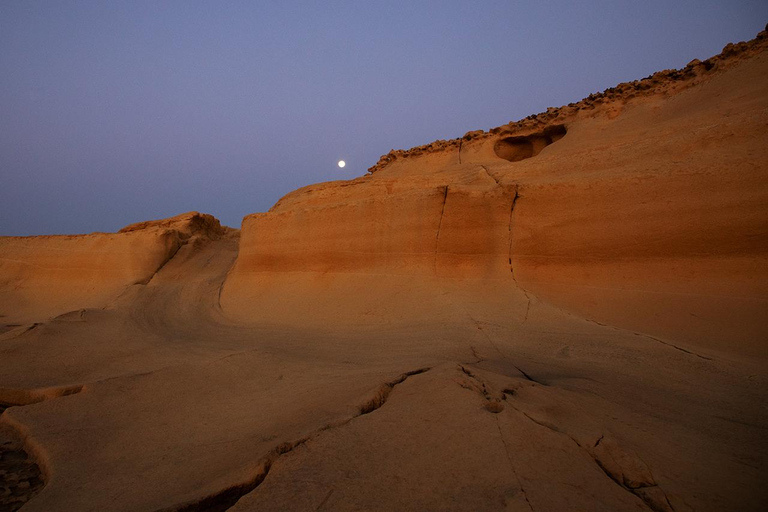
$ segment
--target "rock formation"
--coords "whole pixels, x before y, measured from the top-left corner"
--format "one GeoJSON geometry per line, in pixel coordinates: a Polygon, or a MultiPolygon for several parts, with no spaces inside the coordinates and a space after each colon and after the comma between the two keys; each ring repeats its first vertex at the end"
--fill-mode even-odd
{"type": "Polygon", "coordinates": [[[453,299],[441,302],[433,291],[450,285],[483,295],[483,307],[498,300],[499,323],[510,317],[514,304],[504,304],[505,295],[484,293],[483,287],[519,287],[552,304],[592,320],[671,339],[696,349],[765,357],[768,353],[763,334],[768,331],[766,263],[768,217],[766,121],[765,51],[768,41],[764,31],[753,42],[727,46],[720,56],[616,87],[580,102],[486,132],[472,132],[459,139],[386,154],[367,176],[344,182],[331,182],[302,188],[281,199],[269,212],[250,215],[243,220],[240,255],[222,293],[222,307],[239,320],[283,319],[289,323],[298,308],[321,323],[344,318],[357,323],[401,321],[410,316],[421,318],[424,311],[397,297],[405,289],[412,298],[424,291],[418,302],[447,312],[453,299]],[[347,294],[349,281],[366,282],[359,293],[347,294]]]}
{"type": "Polygon", "coordinates": [[[0,238],[0,510],[46,511],[359,510],[655,510],[764,510],[766,506],[768,313],[768,36],[764,31],[753,41],[727,46],[721,55],[613,88],[576,103],[497,128],[384,155],[363,178],[308,186],[286,195],[270,211],[246,216],[240,231],[222,227],[214,217],[193,212],[169,219],[133,224],[114,234],[0,238]]]}
{"type": "Polygon", "coordinates": [[[209,215],[191,212],[168,219],[144,222],[125,227],[116,234],[100,233],[76,235],[20,237],[0,237],[0,311],[16,323],[23,324],[81,308],[102,306],[132,284],[146,284],[186,243],[202,238],[215,239],[223,236],[224,230],[216,219],[209,215]]]}

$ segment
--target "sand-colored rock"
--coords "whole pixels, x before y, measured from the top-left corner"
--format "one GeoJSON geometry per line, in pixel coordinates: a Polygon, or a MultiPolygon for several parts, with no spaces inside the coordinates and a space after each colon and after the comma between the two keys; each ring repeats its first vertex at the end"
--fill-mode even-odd
{"type": "MultiPolygon", "coordinates": [[[[471,133],[458,141],[428,145],[380,162],[370,175],[351,181],[313,185],[288,194],[270,212],[251,215],[243,220],[240,256],[222,292],[222,306],[234,318],[249,321],[290,321],[298,309],[322,325],[332,319],[357,323],[401,321],[424,313],[396,297],[404,289],[415,302],[435,301],[434,289],[464,284],[471,294],[485,286],[477,279],[523,289],[546,301],[589,319],[645,333],[688,348],[747,357],[768,355],[764,334],[768,329],[768,188],[766,182],[768,102],[766,40],[763,34],[756,40],[728,50],[707,65],[694,63],[681,72],[665,72],[633,84],[624,84],[602,95],[487,133],[471,133]],[[368,282],[346,301],[347,286],[335,287],[352,276],[356,282],[368,282]],[[376,309],[381,302],[404,304],[396,315],[376,309]],[[339,312],[325,307],[325,303],[345,305],[339,312]]],[[[486,302],[498,302],[499,296],[485,295],[486,302]]]]}
{"type": "Polygon", "coordinates": [[[756,40],[727,47],[722,55],[615,88],[573,104],[494,129],[387,155],[363,178],[304,187],[282,198],[270,211],[246,216],[239,234],[198,213],[128,226],[116,234],[0,239],[0,322],[29,323],[0,334],[0,430],[15,442],[8,451],[31,463],[0,475],[13,503],[25,502],[22,512],[81,511],[322,510],[721,511],[766,509],[768,371],[766,333],[768,221],[768,85],[768,40],[763,32],[756,40]]]}
{"type": "Polygon", "coordinates": [[[53,316],[77,309],[103,306],[133,284],[146,284],[163,265],[176,254],[180,247],[194,238],[220,239],[224,232],[218,221],[209,215],[190,212],[169,219],[144,222],[125,227],[118,234],[99,233],[76,235],[21,237],[0,237],[0,328],[4,331],[15,326],[45,320],[53,316]]]}

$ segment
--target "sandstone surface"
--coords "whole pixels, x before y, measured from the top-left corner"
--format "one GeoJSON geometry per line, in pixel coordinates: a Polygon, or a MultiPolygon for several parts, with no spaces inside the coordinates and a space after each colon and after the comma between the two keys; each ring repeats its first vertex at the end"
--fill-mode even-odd
{"type": "Polygon", "coordinates": [[[105,233],[24,237],[0,237],[0,313],[4,329],[40,320],[80,308],[103,306],[130,285],[147,283],[164,264],[171,259],[184,244],[202,238],[219,238],[225,233],[218,220],[209,215],[191,212],[168,219],[143,222],[125,227],[115,234],[105,233]]]}
{"type": "Polygon", "coordinates": [[[0,510],[49,511],[356,510],[684,511],[765,510],[768,413],[768,143],[768,36],[764,31],[753,41],[727,46],[721,55],[648,77],[508,125],[385,155],[363,178],[308,186],[286,195],[270,211],[246,216],[239,231],[222,227],[212,216],[195,213],[131,225],[115,234],[0,239],[0,510]]]}

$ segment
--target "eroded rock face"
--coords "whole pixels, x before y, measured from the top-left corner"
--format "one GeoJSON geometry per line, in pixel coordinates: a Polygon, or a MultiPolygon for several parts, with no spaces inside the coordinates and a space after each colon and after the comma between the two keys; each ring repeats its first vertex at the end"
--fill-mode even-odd
{"type": "Polygon", "coordinates": [[[136,284],[146,284],[159,269],[176,254],[180,247],[192,240],[219,239],[226,231],[215,218],[209,215],[191,212],[172,218],[129,225],[116,234],[100,233],[73,235],[22,237],[0,237],[0,326],[4,331],[31,322],[40,321],[65,312],[83,308],[104,306],[127,287],[136,284]]]}
{"type": "Polygon", "coordinates": [[[333,322],[399,322],[422,313],[418,308],[390,308],[404,295],[418,303],[436,301],[448,284],[502,311],[511,307],[499,294],[482,294],[483,287],[521,288],[581,316],[691,346],[750,355],[768,355],[761,334],[768,326],[764,305],[768,295],[768,251],[767,122],[768,91],[762,78],[768,70],[764,33],[728,57],[712,58],[710,67],[695,62],[679,72],[664,72],[635,83],[623,85],[579,103],[488,132],[472,132],[455,141],[440,141],[405,152],[391,152],[368,176],[347,182],[333,182],[302,188],[283,198],[270,212],[245,217],[240,254],[221,295],[223,309],[238,320],[288,320],[292,310],[325,312],[333,322]]]}
{"type": "Polygon", "coordinates": [[[530,135],[524,136],[514,136],[501,138],[496,141],[494,145],[494,153],[499,157],[512,162],[523,160],[537,155],[547,146],[559,140],[565,136],[567,130],[564,125],[553,124],[540,131],[530,135]]]}
{"type": "Polygon", "coordinates": [[[180,237],[184,239],[194,236],[203,236],[209,239],[216,240],[222,237],[228,232],[228,228],[221,226],[219,220],[208,214],[202,214],[198,212],[189,212],[172,217],[164,219],[140,222],[129,225],[119,230],[119,233],[125,233],[151,229],[169,229],[178,232],[180,237]]]}
{"type": "Polygon", "coordinates": [[[562,123],[573,116],[596,110],[602,110],[604,115],[613,116],[618,115],[623,105],[636,99],[672,95],[706,82],[713,76],[723,72],[749,58],[754,57],[764,51],[768,35],[768,31],[762,31],[751,41],[725,45],[721,53],[703,61],[695,59],[688,63],[684,68],[659,71],[643,79],[619,84],[599,93],[593,93],[580,101],[559,107],[550,107],[546,111],[487,130],[473,130],[466,133],[462,138],[449,140],[440,140],[406,150],[393,150],[382,156],[376,164],[368,169],[370,173],[380,171],[396,161],[426,154],[447,152],[460,149],[463,143],[479,139],[492,138],[498,135],[525,136],[531,132],[562,123]]]}
{"type": "Polygon", "coordinates": [[[43,484],[32,465],[35,461],[46,485],[24,505],[24,511],[81,510],[525,510],[548,511],[619,510],[763,510],[765,500],[767,370],[764,362],[766,242],[766,67],[763,38],[728,51],[735,56],[689,65],[678,80],[664,74],[518,123],[396,154],[369,177],[315,185],[288,194],[268,212],[246,217],[239,252],[236,234],[198,213],[131,226],[118,234],[2,240],[3,314],[47,314],[65,305],[68,312],[0,335],[0,429],[10,427],[19,444],[0,444],[0,464],[9,446],[14,466],[0,475],[0,507],[28,499],[43,484]],[[547,142],[531,157],[510,161],[498,147],[547,142]],[[121,294],[110,306],[85,309],[84,302],[102,304],[110,289],[121,294]],[[559,141],[546,131],[549,125],[566,127],[559,141]]]}

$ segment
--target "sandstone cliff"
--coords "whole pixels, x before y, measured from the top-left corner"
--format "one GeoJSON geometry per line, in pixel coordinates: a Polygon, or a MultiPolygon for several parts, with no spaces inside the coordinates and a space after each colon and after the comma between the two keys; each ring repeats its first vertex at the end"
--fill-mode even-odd
{"type": "Polygon", "coordinates": [[[104,306],[128,287],[135,284],[146,284],[177,252],[182,245],[201,239],[219,239],[226,230],[210,215],[190,212],[169,219],[144,222],[127,226],[115,234],[99,233],[75,235],[22,237],[0,237],[0,313],[6,326],[45,320],[52,316],[81,308],[104,306]]]}
{"type": "Polygon", "coordinates": [[[355,180],[311,185],[287,195],[269,211],[244,218],[241,236],[198,212],[132,225],[115,234],[0,239],[0,400],[0,508],[26,501],[23,511],[380,510],[703,511],[766,510],[768,370],[765,366],[768,289],[768,103],[766,35],[726,48],[723,55],[616,88],[574,104],[495,129],[387,155],[367,175],[355,180]]]}
{"type": "Polygon", "coordinates": [[[456,315],[456,303],[484,304],[483,313],[502,323],[510,321],[521,299],[510,290],[518,289],[588,319],[652,335],[690,347],[742,355],[768,355],[763,335],[768,327],[768,235],[768,136],[767,37],[764,31],[753,42],[728,45],[720,56],[617,87],[574,104],[491,130],[385,155],[368,175],[354,180],[313,185],[288,194],[269,211],[244,218],[239,256],[222,293],[222,306],[234,319],[290,322],[295,311],[302,311],[302,321],[364,325],[416,321],[429,310],[434,320],[456,315]]]}

